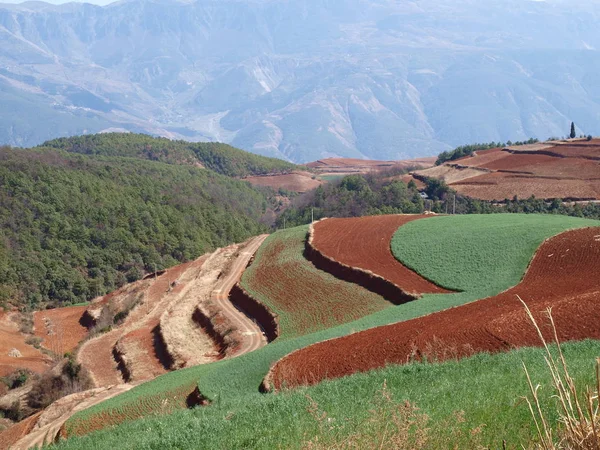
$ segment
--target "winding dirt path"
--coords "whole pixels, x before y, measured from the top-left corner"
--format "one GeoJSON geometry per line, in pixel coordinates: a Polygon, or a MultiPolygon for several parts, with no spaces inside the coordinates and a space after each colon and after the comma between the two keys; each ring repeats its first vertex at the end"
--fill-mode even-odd
{"type": "Polygon", "coordinates": [[[229,294],[234,285],[240,280],[243,272],[251,259],[268,235],[261,235],[250,240],[233,262],[226,276],[220,280],[211,294],[211,299],[218,308],[225,313],[244,338],[239,348],[234,355],[237,356],[253,351],[267,344],[267,340],[259,326],[245,314],[237,309],[229,300],[229,294]]]}

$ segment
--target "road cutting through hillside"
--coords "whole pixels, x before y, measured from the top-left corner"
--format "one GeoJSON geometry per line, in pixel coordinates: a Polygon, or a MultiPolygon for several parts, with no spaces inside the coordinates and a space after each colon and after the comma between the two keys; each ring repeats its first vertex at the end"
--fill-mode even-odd
{"type": "Polygon", "coordinates": [[[229,318],[236,327],[244,339],[235,355],[236,356],[251,352],[267,344],[267,340],[259,326],[245,314],[237,309],[230,301],[228,297],[230,292],[233,287],[240,279],[250,260],[267,237],[269,235],[261,235],[252,239],[241,251],[238,258],[234,260],[227,274],[215,287],[211,294],[211,299],[229,318]]]}

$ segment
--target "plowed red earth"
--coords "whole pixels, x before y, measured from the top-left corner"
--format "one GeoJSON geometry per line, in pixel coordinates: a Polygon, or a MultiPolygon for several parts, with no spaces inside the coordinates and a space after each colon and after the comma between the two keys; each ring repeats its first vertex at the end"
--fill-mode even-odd
{"type": "Polygon", "coordinates": [[[535,195],[536,198],[547,199],[559,198],[564,199],[600,199],[599,182],[592,182],[584,180],[577,180],[554,178],[539,178],[525,175],[521,176],[505,173],[490,173],[455,183],[451,185],[458,193],[471,197],[491,201],[501,201],[505,199],[512,199],[515,195],[522,200],[535,195]]]}
{"type": "Polygon", "coordinates": [[[591,159],[600,160],[600,149],[599,140],[593,140],[591,141],[582,141],[575,143],[562,145],[558,145],[550,150],[553,152],[568,157],[590,158],[591,159]]]}
{"type": "Polygon", "coordinates": [[[323,220],[315,224],[312,244],[314,248],[324,255],[345,265],[370,271],[392,282],[406,292],[418,294],[427,293],[443,293],[448,291],[430,282],[398,262],[391,252],[390,245],[392,237],[399,227],[414,220],[430,217],[423,215],[386,215],[355,218],[335,218],[323,220]]]}
{"type": "Polygon", "coordinates": [[[84,306],[76,306],[49,310],[39,311],[34,313],[34,332],[36,336],[42,339],[42,346],[49,350],[61,355],[67,352],[71,352],[83,339],[87,335],[88,329],[81,324],[80,320],[87,307],[84,306]]]}
{"type": "MultiPolygon", "coordinates": [[[[466,356],[479,352],[499,352],[522,346],[541,345],[534,329],[526,317],[523,306],[518,302],[517,295],[527,302],[537,319],[547,324],[542,313],[547,307],[552,307],[560,341],[579,340],[587,338],[600,339],[600,227],[566,232],[547,241],[539,248],[526,275],[519,285],[497,296],[420,318],[370,330],[313,345],[289,355],[276,364],[273,371],[273,383],[276,388],[304,385],[382,367],[390,363],[399,364],[427,355],[429,360],[441,360],[466,356]]],[[[544,334],[550,339],[549,326],[543,326],[544,334]]]]}
{"type": "Polygon", "coordinates": [[[42,373],[49,368],[50,362],[50,358],[25,342],[26,336],[19,332],[19,326],[15,321],[17,317],[17,313],[6,313],[0,309],[0,376],[4,376],[20,368],[25,368],[38,373],[42,373]],[[8,355],[15,348],[21,355],[21,357],[13,357],[8,355]]]}
{"type": "Polygon", "coordinates": [[[40,412],[15,424],[0,433],[0,449],[8,449],[12,446],[24,436],[28,434],[32,430],[36,423],[39,417],[42,413],[40,412]]]}

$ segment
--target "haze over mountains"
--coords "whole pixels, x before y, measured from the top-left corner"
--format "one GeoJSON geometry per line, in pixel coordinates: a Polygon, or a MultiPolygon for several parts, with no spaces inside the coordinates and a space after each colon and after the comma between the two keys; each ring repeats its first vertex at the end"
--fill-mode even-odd
{"type": "Polygon", "coordinates": [[[126,0],[103,7],[76,3],[57,6],[34,1],[17,5],[0,3],[0,143],[29,147],[55,137],[117,129],[148,133],[189,140],[218,140],[258,153],[303,163],[329,156],[383,159],[397,159],[430,155],[465,143],[566,135],[571,119],[582,133],[600,134],[600,57],[596,49],[600,47],[600,4],[590,1],[466,0],[429,0],[396,2],[388,0],[222,0],[216,1],[126,0]]]}

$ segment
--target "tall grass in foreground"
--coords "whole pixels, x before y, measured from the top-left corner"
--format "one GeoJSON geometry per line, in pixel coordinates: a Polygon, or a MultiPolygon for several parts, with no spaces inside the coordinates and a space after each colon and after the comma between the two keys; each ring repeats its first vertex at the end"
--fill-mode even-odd
{"type": "Polygon", "coordinates": [[[540,385],[534,385],[524,362],[523,366],[531,393],[531,398],[525,398],[534,421],[540,441],[538,448],[546,450],[562,449],[589,450],[600,450],[600,357],[596,362],[596,393],[588,386],[584,395],[580,394],[571,375],[561,348],[552,314],[551,308],[547,308],[547,313],[553,333],[553,338],[558,350],[558,357],[553,356],[539,327],[529,308],[522,299],[518,297],[524,306],[528,316],[535,328],[545,351],[545,361],[551,375],[559,412],[559,421],[561,426],[557,433],[557,439],[553,437],[553,429],[541,408],[538,393],[540,385]]]}

